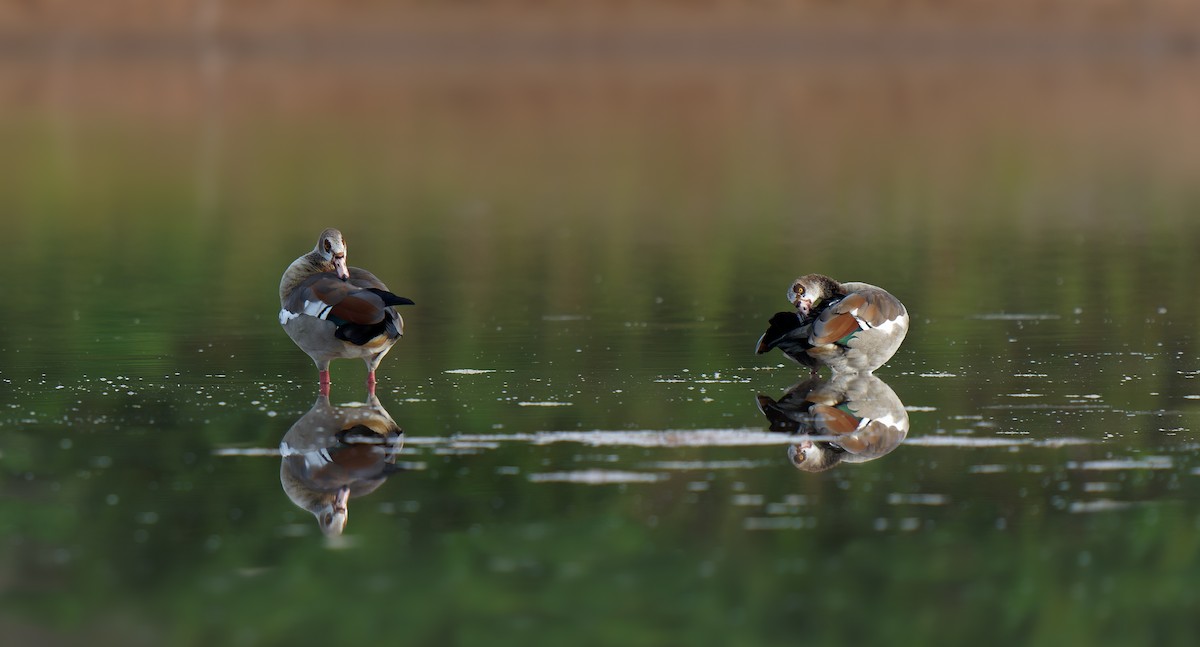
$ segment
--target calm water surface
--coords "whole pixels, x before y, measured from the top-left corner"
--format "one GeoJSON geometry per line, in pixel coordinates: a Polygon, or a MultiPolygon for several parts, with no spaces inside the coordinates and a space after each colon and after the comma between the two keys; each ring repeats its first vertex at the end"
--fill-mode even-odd
{"type": "Polygon", "coordinates": [[[10,266],[0,318],[0,627],[26,644],[234,645],[393,640],[414,644],[846,644],[1196,644],[1200,569],[1200,376],[1195,279],[1200,273],[1200,102],[1193,61],[996,65],[860,64],[606,65],[320,65],[284,59],[233,61],[223,66],[68,60],[5,63],[7,91],[0,195],[10,266]],[[312,416],[361,411],[367,399],[361,362],[335,363],[330,403],[317,399],[315,369],[277,326],[277,277],[328,225],[346,232],[352,264],[369,268],[418,305],[404,311],[409,331],[379,370],[378,412],[404,430],[399,443],[372,447],[344,536],[328,540],[280,484],[280,440],[312,416]],[[757,396],[778,399],[805,377],[779,354],[754,356],[753,346],[795,275],[813,271],[884,285],[905,301],[914,318],[907,342],[878,376],[908,419],[907,435],[874,458],[811,474],[790,464],[791,434],[772,431],[757,396]]]}

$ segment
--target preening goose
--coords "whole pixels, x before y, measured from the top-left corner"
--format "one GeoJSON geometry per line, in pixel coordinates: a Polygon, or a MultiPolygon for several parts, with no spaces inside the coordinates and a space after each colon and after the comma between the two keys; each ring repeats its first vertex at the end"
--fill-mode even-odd
{"type": "Polygon", "coordinates": [[[859,282],[841,283],[821,274],[810,274],[797,278],[788,291],[787,298],[795,307],[795,312],[779,312],[771,318],[768,328],[757,344],[756,352],[760,354],[776,348],[814,373],[821,365],[828,366],[836,373],[871,373],[892,357],[905,337],[909,327],[909,316],[903,304],[894,296],[882,288],[859,282]]]}

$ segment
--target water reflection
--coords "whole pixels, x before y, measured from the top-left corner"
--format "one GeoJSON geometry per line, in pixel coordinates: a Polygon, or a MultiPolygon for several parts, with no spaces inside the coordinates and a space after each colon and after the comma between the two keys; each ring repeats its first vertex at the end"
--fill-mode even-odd
{"type": "Polygon", "coordinates": [[[870,374],[836,374],[830,378],[813,378],[792,386],[778,400],[762,394],[757,396],[758,407],[769,422],[770,431],[795,434],[798,441],[788,446],[788,456],[794,466],[802,470],[813,472],[825,471],[841,463],[859,463],[875,459],[890,453],[904,441],[909,429],[909,418],[903,404],[893,390],[879,378],[870,374]]]}
{"type": "Polygon", "coordinates": [[[330,404],[328,395],[318,395],[311,409],[295,422],[282,438],[279,449],[281,455],[280,480],[286,495],[298,506],[312,513],[326,536],[341,535],[348,520],[349,499],[374,492],[391,474],[404,469],[396,464],[396,456],[403,444],[403,431],[383,407],[375,395],[370,393],[367,403],[336,406],[330,404]]]}

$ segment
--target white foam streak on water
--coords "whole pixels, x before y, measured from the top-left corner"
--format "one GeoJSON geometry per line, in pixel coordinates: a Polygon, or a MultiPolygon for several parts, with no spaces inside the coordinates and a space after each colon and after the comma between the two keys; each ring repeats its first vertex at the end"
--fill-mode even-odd
{"type": "Polygon", "coordinates": [[[1119,491],[1121,486],[1117,483],[1107,482],[1088,482],[1084,484],[1083,491],[1087,493],[1110,492],[1119,491]]]}
{"type": "Polygon", "coordinates": [[[983,313],[985,314],[971,315],[971,319],[990,321],[1031,321],[1054,320],[1060,319],[1061,315],[1051,314],[995,313],[983,313]]]}
{"type": "Polygon", "coordinates": [[[1079,501],[1071,502],[1068,509],[1072,513],[1090,513],[1120,510],[1132,507],[1134,504],[1130,502],[1107,499],[1099,499],[1092,501],[1079,501]]]}
{"type": "Polygon", "coordinates": [[[1111,406],[1103,404],[1058,404],[1040,403],[1018,404],[1015,403],[1011,404],[1006,404],[988,405],[981,408],[991,410],[1042,410],[1087,411],[1107,411],[1112,409],[1111,406]]]}
{"type": "Polygon", "coordinates": [[[979,474],[991,474],[1006,473],[1009,469],[1007,465],[991,464],[982,464],[978,465],[973,465],[968,468],[968,473],[979,474]]]}
{"type": "Polygon", "coordinates": [[[452,441],[452,438],[431,436],[427,437],[422,436],[412,437],[405,435],[405,445],[434,445],[445,444],[452,441]]]}
{"type": "Polygon", "coordinates": [[[495,369],[479,369],[464,368],[460,369],[449,369],[442,372],[449,374],[468,375],[476,375],[481,374],[494,373],[495,369]]]}
{"type": "Polygon", "coordinates": [[[1175,465],[1171,457],[1161,456],[1149,456],[1141,459],[1120,459],[1073,462],[1067,463],[1067,469],[1090,470],[1153,470],[1170,469],[1175,465]]]}
{"type": "Polygon", "coordinates": [[[213,456],[267,456],[280,457],[280,452],[278,448],[259,448],[255,447],[247,448],[240,448],[227,447],[223,448],[217,448],[212,451],[213,456]]]}
{"type": "Polygon", "coordinates": [[[744,520],[743,525],[744,529],[753,531],[758,530],[798,530],[816,527],[817,522],[815,517],[749,517],[744,520]]]}
{"type": "Polygon", "coordinates": [[[587,470],[541,473],[529,474],[528,479],[532,482],[558,482],[575,483],[596,485],[601,484],[634,483],[651,483],[666,479],[666,475],[656,473],[593,469],[587,470]]]}
{"type": "Polygon", "coordinates": [[[470,442],[460,441],[453,442],[453,447],[457,449],[495,449],[499,448],[500,444],[495,442],[490,442],[474,441],[470,442]]]}
{"type": "Polygon", "coordinates": [[[922,436],[907,438],[904,444],[914,446],[978,448],[1012,446],[1058,447],[1087,444],[1092,444],[1097,441],[1072,437],[1038,440],[1023,438],[979,437],[957,436],[922,436]]]}
{"type": "Polygon", "coordinates": [[[925,493],[901,494],[903,493],[893,493],[888,495],[887,502],[892,505],[915,505],[938,506],[949,504],[949,497],[943,494],[925,493]]]}
{"type": "Polygon", "coordinates": [[[726,461],[659,461],[644,463],[643,467],[662,470],[687,471],[692,470],[737,469],[752,469],[774,464],[778,461],[748,460],[730,460],[726,461]]]}
{"type": "MultiPolygon", "coordinates": [[[[676,447],[683,446],[736,446],[777,445],[795,442],[794,438],[788,435],[757,430],[719,429],[640,431],[589,431],[575,432],[569,431],[532,433],[528,434],[460,435],[447,440],[454,442],[495,442],[499,441],[522,442],[540,445],[562,442],[571,442],[594,446],[676,447]]],[[[818,440],[823,438],[812,436],[818,440]]]]}

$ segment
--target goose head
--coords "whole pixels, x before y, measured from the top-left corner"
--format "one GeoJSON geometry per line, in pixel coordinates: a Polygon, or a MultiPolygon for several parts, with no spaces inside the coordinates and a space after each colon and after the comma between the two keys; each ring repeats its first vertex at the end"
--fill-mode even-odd
{"type": "Polygon", "coordinates": [[[802,318],[809,316],[823,301],[841,293],[838,282],[826,276],[818,274],[809,274],[797,278],[789,288],[787,295],[788,301],[792,303],[802,318]]]}
{"type": "Polygon", "coordinates": [[[339,230],[332,228],[328,228],[322,232],[314,249],[314,253],[320,258],[322,262],[331,266],[338,277],[344,280],[349,278],[347,263],[347,249],[344,238],[339,230]]]}

